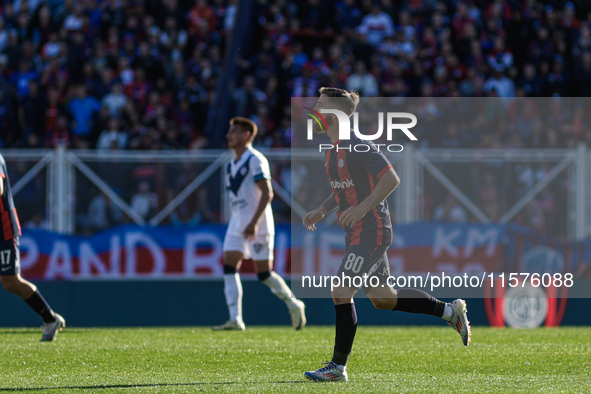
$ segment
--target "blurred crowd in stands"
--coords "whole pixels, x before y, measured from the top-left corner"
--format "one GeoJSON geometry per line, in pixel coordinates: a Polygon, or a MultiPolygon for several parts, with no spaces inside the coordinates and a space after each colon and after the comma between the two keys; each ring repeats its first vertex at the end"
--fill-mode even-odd
{"type": "MultiPolygon", "coordinates": [[[[252,91],[250,105],[239,105],[238,113],[259,120],[263,130],[260,143],[267,146],[283,146],[288,136],[289,97],[298,96],[315,96],[319,86],[334,86],[357,90],[362,96],[401,97],[501,97],[503,106],[498,113],[508,112],[514,97],[588,97],[591,91],[591,2],[554,2],[505,0],[483,1],[474,0],[446,1],[341,0],[335,1],[306,0],[297,6],[286,0],[279,0],[264,7],[259,22],[260,50],[240,64],[246,74],[242,90],[252,91]]],[[[586,137],[577,126],[572,111],[564,115],[565,121],[574,126],[557,131],[559,136],[543,133],[540,141],[532,142],[532,135],[523,133],[518,140],[510,139],[510,133],[503,135],[490,133],[479,139],[448,137],[446,129],[422,139],[421,144],[426,147],[459,147],[473,148],[518,147],[564,147],[586,137]]],[[[549,120],[544,109],[531,105],[536,119],[543,130],[549,120]]],[[[591,115],[588,110],[580,117],[585,127],[591,123],[591,115]]],[[[508,130],[518,127],[510,118],[503,126],[508,130]]]]}
{"type": "MultiPolygon", "coordinates": [[[[423,97],[424,124],[438,125],[450,112],[427,97],[497,97],[487,103],[486,116],[498,119],[493,129],[481,127],[487,119],[466,116],[466,121],[445,128],[418,126],[419,144],[426,148],[518,148],[573,147],[582,140],[591,145],[591,114],[584,102],[563,101],[565,97],[588,97],[591,93],[591,2],[584,0],[562,1],[520,0],[254,0],[254,18],[249,18],[253,46],[230,60],[238,71],[229,77],[231,114],[249,117],[259,125],[256,147],[289,147],[291,143],[290,97],[315,96],[322,85],[358,90],[362,97],[423,97]],[[554,97],[541,103],[533,97],[554,97]]],[[[239,12],[237,0],[0,0],[0,148],[50,148],[62,143],[73,149],[179,149],[224,148],[224,143],[207,137],[205,127],[239,12]]],[[[528,184],[521,179],[541,179],[548,170],[525,167],[509,175],[488,171],[486,176],[475,176],[470,194],[491,219],[496,220],[506,208],[499,205],[507,188],[499,186],[501,179],[528,184]]],[[[134,194],[133,208],[149,218],[171,200],[154,182],[129,185],[128,195],[134,194]]],[[[424,200],[426,216],[454,221],[472,220],[455,199],[437,191],[438,201],[424,200]]],[[[555,211],[554,197],[565,193],[562,187],[535,199],[530,219],[523,221],[545,234],[556,220],[542,218],[555,211]]],[[[102,222],[109,199],[97,193],[87,213],[98,212],[95,224],[79,223],[82,228],[95,230],[127,220],[116,208],[111,221],[102,222]]],[[[192,217],[194,211],[212,213],[206,209],[191,209],[178,223],[219,221],[219,206],[214,217],[192,217]]],[[[217,192],[200,198],[198,205],[210,200],[219,201],[217,192]]]]}
{"type": "Polygon", "coordinates": [[[49,3],[38,0],[16,0],[0,3],[0,144],[4,147],[50,147],[62,141],[74,148],[121,149],[155,149],[198,148],[208,145],[202,133],[221,67],[224,45],[236,17],[236,0],[197,1],[161,0],[68,0],[49,3]]]}
{"type": "MultiPolygon", "coordinates": [[[[319,86],[335,86],[357,90],[363,96],[408,97],[492,97],[589,96],[591,92],[591,5],[588,1],[485,0],[257,0],[252,21],[254,49],[233,59],[240,71],[231,77],[233,114],[249,117],[259,123],[260,131],[256,146],[289,147],[291,138],[289,101],[291,96],[316,96],[319,86]]],[[[224,146],[210,142],[204,132],[208,111],[213,99],[226,48],[237,14],[237,0],[50,0],[6,0],[0,6],[0,147],[51,147],[61,141],[74,148],[120,149],[147,149],[220,148],[224,146]]],[[[556,131],[559,137],[543,134],[539,146],[567,146],[567,141],[587,138],[579,131],[591,123],[590,114],[584,113],[576,120],[571,112],[566,120],[576,125],[556,131]]],[[[493,134],[479,139],[459,139],[461,147],[529,147],[528,135],[516,140],[493,134]]],[[[425,137],[421,143],[427,147],[456,146],[443,129],[438,136],[425,137]]],[[[545,126],[544,111],[538,111],[539,124],[545,126]]]]}

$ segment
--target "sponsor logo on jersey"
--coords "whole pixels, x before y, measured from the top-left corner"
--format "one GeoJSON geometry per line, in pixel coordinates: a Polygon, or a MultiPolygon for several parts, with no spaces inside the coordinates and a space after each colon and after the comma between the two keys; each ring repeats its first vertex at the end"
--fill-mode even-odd
{"type": "Polygon", "coordinates": [[[243,208],[247,206],[248,204],[246,200],[244,199],[239,199],[235,200],[230,202],[232,208],[243,208]]]}
{"type": "Polygon", "coordinates": [[[264,245],[261,243],[254,243],[253,245],[253,249],[254,249],[256,253],[258,253],[263,249],[264,245]]]}
{"type": "Polygon", "coordinates": [[[330,183],[332,188],[335,189],[343,189],[351,187],[354,187],[354,184],[352,180],[350,179],[345,179],[345,180],[341,182],[339,181],[331,181],[330,183]]]}

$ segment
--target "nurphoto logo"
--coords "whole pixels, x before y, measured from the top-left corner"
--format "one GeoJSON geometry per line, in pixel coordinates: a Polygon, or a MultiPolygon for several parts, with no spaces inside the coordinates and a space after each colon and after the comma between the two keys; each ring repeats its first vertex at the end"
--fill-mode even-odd
{"type": "MultiPolygon", "coordinates": [[[[313,140],[313,131],[314,121],[323,133],[329,130],[326,120],[322,115],[327,113],[335,115],[338,121],[339,133],[339,140],[351,140],[351,130],[360,140],[371,141],[376,140],[382,136],[384,132],[384,118],[386,118],[386,137],[388,141],[392,140],[394,130],[400,130],[412,141],[417,141],[416,136],[409,130],[418,124],[416,116],[410,113],[402,112],[378,112],[378,129],[374,134],[368,135],[362,134],[359,130],[359,115],[357,111],[352,115],[353,121],[353,128],[351,128],[350,119],[346,113],[337,109],[328,109],[322,108],[318,111],[307,107],[302,107],[308,111],[303,112],[312,118],[307,120],[307,140],[313,140]],[[410,123],[394,123],[394,119],[409,119],[410,123]]],[[[375,144],[379,152],[381,147],[385,147],[390,152],[401,152],[404,148],[399,144],[375,144]]],[[[366,144],[355,144],[352,149],[357,152],[366,152],[370,150],[370,146],[366,144]]],[[[331,149],[335,148],[332,144],[319,144],[319,151],[331,149]]],[[[340,148],[341,149],[351,150],[350,146],[340,148]]],[[[336,149],[338,152],[340,146],[336,145],[336,149]]]]}

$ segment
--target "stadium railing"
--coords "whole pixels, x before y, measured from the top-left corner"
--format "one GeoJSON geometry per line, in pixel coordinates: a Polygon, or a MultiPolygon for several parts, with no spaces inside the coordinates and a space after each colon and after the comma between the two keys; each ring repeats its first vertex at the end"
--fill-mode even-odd
{"type": "MultiPolygon", "coordinates": [[[[232,154],[225,150],[183,151],[112,151],[70,150],[60,147],[53,150],[2,150],[8,166],[16,206],[23,226],[43,228],[66,234],[90,234],[120,223],[135,223],[142,226],[155,226],[163,224],[198,224],[226,222],[229,217],[227,196],[223,177],[226,163],[230,160],[232,154]]],[[[584,144],[574,149],[521,149],[509,150],[433,149],[425,150],[408,147],[402,153],[388,154],[402,181],[401,186],[389,198],[394,223],[409,223],[422,220],[465,220],[484,223],[513,221],[534,227],[542,221],[548,234],[566,239],[583,239],[590,234],[590,172],[591,152],[584,144]]],[[[330,191],[319,152],[303,149],[260,149],[270,161],[275,197],[273,205],[276,222],[299,221],[304,214],[329,195],[330,191]]]]}

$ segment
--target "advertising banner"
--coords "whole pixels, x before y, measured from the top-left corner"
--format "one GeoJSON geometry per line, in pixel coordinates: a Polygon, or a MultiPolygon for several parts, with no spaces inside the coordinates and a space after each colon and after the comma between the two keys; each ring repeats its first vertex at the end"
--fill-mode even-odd
{"type": "MultiPolygon", "coordinates": [[[[207,225],[196,227],[141,227],[133,225],[123,225],[92,236],[68,236],[40,230],[26,229],[20,241],[22,274],[27,278],[49,280],[80,279],[217,279],[222,277],[223,241],[226,229],[225,225],[207,225]]],[[[478,274],[495,271],[501,266],[506,227],[497,225],[456,224],[425,222],[394,227],[393,244],[388,253],[393,274],[422,274],[437,270],[452,273],[466,273],[478,274]]],[[[344,236],[338,227],[320,227],[314,238],[303,228],[294,230],[288,225],[278,225],[276,229],[274,269],[283,276],[289,276],[293,270],[295,275],[312,274],[327,274],[337,269],[344,255],[344,236]]],[[[251,262],[245,262],[241,272],[247,275],[253,272],[251,262]]]]}

